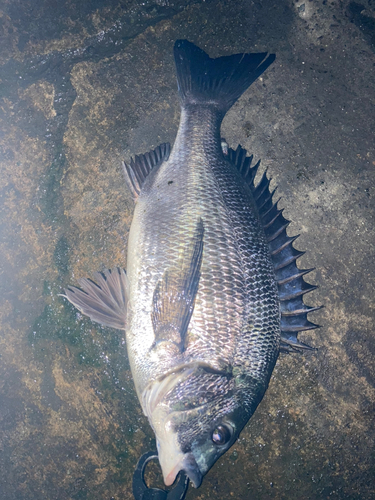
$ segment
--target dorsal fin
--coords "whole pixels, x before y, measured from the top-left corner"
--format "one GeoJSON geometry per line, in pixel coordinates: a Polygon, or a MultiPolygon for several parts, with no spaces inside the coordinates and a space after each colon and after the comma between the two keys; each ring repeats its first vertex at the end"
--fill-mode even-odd
{"type": "Polygon", "coordinates": [[[319,326],[307,320],[307,314],[322,307],[309,308],[303,303],[303,295],[317,288],[304,280],[303,276],[314,269],[300,270],[297,266],[296,261],[304,252],[297,251],[293,246],[293,242],[300,236],[288,237],[286,229],[290,222],[283,215],[283,211],[278,209],[278,200],[274,204],[272,200],[275,189],[271,192],[269,188],[271,179],[267,177],[267,171],[265,171],[259,183],[255,186],[254,181],[260,162],[251,167],[253,156],[248,157],[246,150],[239,145],[235,151],[229,147],[226,157],[235,165],[252,192],[259,212],[260,217],[268,242],[277,280],[281,309],[281,340],[280,351],[289,352],[312,348],[298,340],[298,332],[317,328],[319,326]]]}
{"type": "Polygon", "coordinates": [[[142,155],[138,155],[131,159],[129,165],[123,162],[123,169],[126,182],[133,195],[134,199],[136,199],[140,193],[143,184],[146,178],[152,169],[159,166],[162,162],[168,160],[170,152],[170,143],[161,143],[158,147],[151,151],[142,155]]]}

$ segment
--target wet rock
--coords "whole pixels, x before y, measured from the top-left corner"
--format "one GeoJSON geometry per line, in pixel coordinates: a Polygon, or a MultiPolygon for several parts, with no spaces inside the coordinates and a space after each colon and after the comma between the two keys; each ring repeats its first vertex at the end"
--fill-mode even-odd
{"type": "Polygon", "coordinates": [[[134,205],[122,179],[121,161],[175,138],[179,115],[172,51],[175,38],[189,38],[215,57],[242,51],[276,51],[276,63],[236,104],[224,120],[223,135],[231,147],[240,143],[267,167],[280,194],[288,217],[293,220],[289,234],[301,233],[297,247],[308,250],[301,267],[317,267],[310,281],[321,286],[306,300],[312,305],[326,305],[310,319],[323,327],[302,337],[320,350],[304,356],[281,356],[263,402],[231,451],[213,467],[198,490],[190,489],[187,498],[318,499],[327,498],[368,500],[374,497],[373,415],[375,402],[374,365],[374,177],[375,155],[373,136],[375,117],[371,105],[374,100],[372,16],[369,2],[288,2],[254,1],[222,2],[123,1],[65,2],[14,0],[4,2],[0,16],[1,41],[0,92],[1,221],[0,386],[0,492],[8,500],[132,498],[130,486],[133,469],[140,454],[153,446],[153,434],[137,402],[121,333],[95,325],[81,316],[59,297],[64,286],[97,270],[118,265],[126,267],[126,243],[134,205]]]}

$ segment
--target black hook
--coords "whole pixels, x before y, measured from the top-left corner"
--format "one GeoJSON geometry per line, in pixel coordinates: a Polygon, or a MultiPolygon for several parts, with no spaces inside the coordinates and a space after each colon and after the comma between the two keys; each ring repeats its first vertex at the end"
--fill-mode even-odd
{"type": "Polygon", "coordinates": [[[145,482],[144,477],[145,469],[148,462],[154,459],[158,459],[158,455],[156,451],[149,451],[140,458],[133,476],[133,483],[132,487],[135,500],[183,500],[187,492],[189,483],[189,479],[185,472],[181,470],[177,477],[176,484],[173,489],[169,490],[169,491],[156,488],[148,488],[145,482]]]}

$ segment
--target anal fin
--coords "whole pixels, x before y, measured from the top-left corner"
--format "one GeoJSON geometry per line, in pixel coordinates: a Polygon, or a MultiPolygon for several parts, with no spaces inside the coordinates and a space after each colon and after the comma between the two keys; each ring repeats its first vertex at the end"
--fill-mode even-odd
{"type": "Polygon", "coordinates": [[[202,219],[199,219],[193,239],[187,253],[187,257],[181,260],[181,264],[178,268],[167,269],[163,277],[158,283],[154,291],[153,300],[152,321],[155,337],[153,348],[161,342],[167,341],[176,345],[181,353],[185,347],[186,335],[189,324],[194,308],[195,298],[198,291],[203,251],[203,244],[204,228],[202,219]]]}
{"type": "Polygon", "coordinates": [[[96,281],[85,278],[78,279],[81,289],[70,285],[61,296],[65,297],[83,314],[91,318],[90,319],[103,325],[122,330],[126,327],[126,309],[128,282],[126,274],[124,270],[116,267],[114,270],[106,270],[102,272],[93,274],[96,281]]]}
{"type": "Polygon", "coordinates": [[[168,160],[170,152],[170,143],[161,143],[158,147],[151,151],[142,155],[138,155],[131,159],[129,164],[123,163],[123,170],[126,182],[135,200],[137,199],[141,191],[144,181],[152,170],[159,167],[163,162],[168,160]]]}

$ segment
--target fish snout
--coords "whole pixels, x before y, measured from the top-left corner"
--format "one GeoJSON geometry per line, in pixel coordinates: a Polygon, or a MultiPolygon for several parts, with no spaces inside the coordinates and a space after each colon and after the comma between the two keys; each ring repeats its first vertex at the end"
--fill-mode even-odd
{"type": "Polygon", "coordinates": [[[174,483],[179,472],[183,470],[189,478],[194,487],[198,488],[201,484],[203,476],[195,459],[192,453],[180,454],[176,461],[170,458],[173,458],[169,456],[167,460],[163,460],[161,455],[159,458],[163,473],[164,481],[166,486],[170,486],[174,483]]]}

